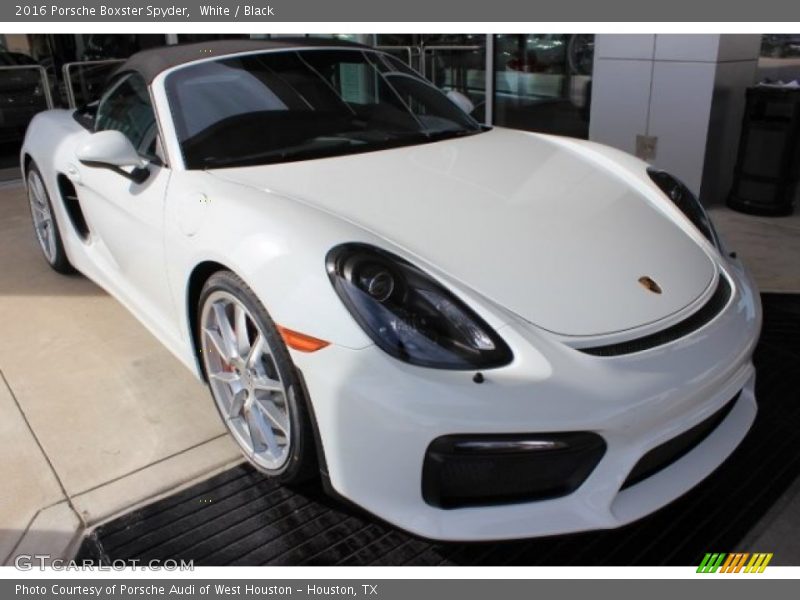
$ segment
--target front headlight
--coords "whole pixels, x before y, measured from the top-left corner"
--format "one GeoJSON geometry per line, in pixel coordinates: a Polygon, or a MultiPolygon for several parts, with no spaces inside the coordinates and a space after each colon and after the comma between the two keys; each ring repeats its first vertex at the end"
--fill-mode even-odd
{"type": "Polygon", "coordinates": [[[327,268],[332,284],[345,305],[362,328],[379,347],[396,358],[415,365],[437,368],[465,370],[498,367],[509,363],[513,356],[507,344],[473,311],[454,295],[426,274],[400,257],[366,244],[350,243],[334,247],[327,255],[327,268]]]}
{"type": "Polygon", "coordinates": [[[711,220],[704,208],[699,201],[683,182],[664,171],[648,168],[648,174],[653,181],[696,227],[716,248],[720,248],[718,236],[711,220]]]}

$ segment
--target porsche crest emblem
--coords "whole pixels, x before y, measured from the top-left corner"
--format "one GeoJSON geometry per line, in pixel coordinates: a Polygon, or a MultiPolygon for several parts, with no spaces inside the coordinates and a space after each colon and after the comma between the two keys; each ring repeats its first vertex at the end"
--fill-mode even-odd
{"type": "Polygon", "coordinates": [[[662,289],[657,282],[648,276],[643,276],[638,279],[638,281],[644,288],[653,293],[658,294],[662,294],[662,289]]]}

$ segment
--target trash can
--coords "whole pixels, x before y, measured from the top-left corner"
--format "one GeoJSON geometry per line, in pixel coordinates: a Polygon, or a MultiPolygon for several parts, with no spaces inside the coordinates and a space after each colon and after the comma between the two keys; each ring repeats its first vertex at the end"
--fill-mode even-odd
{"type": "Polygon", "coordinates": [[[800,177],[800,86],[759,85],[747,89],[746,104],[732,186],[727,203],[732,209],[752,214],[771,216],[784,216],[792,214],[800,177]]]}

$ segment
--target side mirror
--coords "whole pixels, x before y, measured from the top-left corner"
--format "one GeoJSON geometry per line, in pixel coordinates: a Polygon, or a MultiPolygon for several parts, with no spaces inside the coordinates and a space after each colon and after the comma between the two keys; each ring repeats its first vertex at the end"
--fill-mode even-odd
{"type": "Polygon", "coordinates": [[[80,162],[90,167],[107,168],[137,183],[141,183],[146,180],[149,174],[147,167],[148,161],[140,156],[128,138],[121,132],[114,130],[106,130],[91,134],[89,140],[77,150],[76,156],[80,162]],[[124,170],[123,168],[133,168],[130,172],[124,170]]]}
{"type": "Polygon", "coordinates": [[[475,108],[475,106],[471,100],[464,94],[456,90],[449,90],[446,95],[451,101],[463,111],[468,114],[471,114],[475,108]]]}

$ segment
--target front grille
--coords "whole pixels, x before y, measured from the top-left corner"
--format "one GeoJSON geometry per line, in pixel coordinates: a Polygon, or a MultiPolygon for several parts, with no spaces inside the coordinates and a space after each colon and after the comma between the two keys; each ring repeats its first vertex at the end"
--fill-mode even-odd
{"type": "Polygon", "coordinates": [[[699,329],[708,323],[722,311],[729,301],[732,291],[730,284],[724,275],[720,275],[718,284],[714,293],[705,305],[686,319],[664,330],[639,338],[613,344],[577,349],[582,352],[596,356],[608,357],[635,353],[663,345],[681,338],[699,329]]]}
{"type": "Polygon", "coordinates": [[[692,450],[708,437],[722,422],[728,415],[738,400],[739,393],[735,397],[708,418],[681,434],[654,448],[645,454],[636,464],[623,484],[621,489],[625,489],[646,479],[674,463],[692,450]]]}

